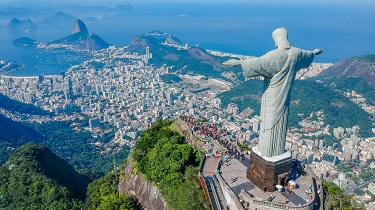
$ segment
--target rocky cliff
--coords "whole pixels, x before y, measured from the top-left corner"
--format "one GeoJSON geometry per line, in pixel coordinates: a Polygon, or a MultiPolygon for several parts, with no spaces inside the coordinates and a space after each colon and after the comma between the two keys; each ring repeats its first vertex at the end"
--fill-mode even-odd
{"type": "Polygon", "coordinates": [[[79,32],[87,34],[88,32],[86,25],[79,19],[75,20],[75,21],[73,25],[72,34],[81,33],[79,32]]]}
{"type": "Polygon", "coordinates": [[[124,177],[120,182],[118,188],[119,192],[128,193],[135,196],[141,205],[146,209],[151,210],[155,209],[160,210],[168,210],[167,205],[164,199],[156,186],[153,186],[146,178],[143,174],[139,173],[135,173],[133,167],[131,158],[129,157],[126,164],[125,169],[125,173],[124,177]]]}

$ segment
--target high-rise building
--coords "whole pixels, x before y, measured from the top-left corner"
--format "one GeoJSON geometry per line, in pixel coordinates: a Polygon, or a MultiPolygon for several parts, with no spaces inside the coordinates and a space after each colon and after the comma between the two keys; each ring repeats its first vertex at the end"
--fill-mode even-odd
{"type": "Polygon", "coordinates": [[[148,60],[150,57],[149,58],[150,54],[149,47],[146,47],[146,56],[148,60]]]}
{"type": "Polygon", "coordinates": [[[149,47],[146,47],[146,54],[144,58],[144,62],[146,66],[147,64],[148,66],[149,60],[151,57],[150,51],[149,47]]]}
{"type": "Polygon", "coordinates": [[[233,108],[233,115],[236,116],[240,113],[238,112],[240,112],[238,107],[236,106],[234,107],[233,108]]]}
{"type": "Polygon", "coordinates": [[[39,75],[38,78],[38,82],[41,83],[44,81],[44,75],[39,75]]]}
{"type": "Polygon", "coordinates": [[[231,104],[228,104],[227,111],[229,113],[233,113],[234,108],[237,107],[238,108],[237,104],[233,103],[229,103],[231,104]]]}
{"type": "Polygon", "coordinates": [[[353,126],[352,129],[353,135],[357,135],[358,136],[359,135],[360,127],[358,126],[353,126]]]}
{"type": "Polygon", "coordinates": [[[309,153],[311,154],[307,155],[307,159],[306,164],[311,164],[313,162],[314,158],[314,153],[309,153]]]}

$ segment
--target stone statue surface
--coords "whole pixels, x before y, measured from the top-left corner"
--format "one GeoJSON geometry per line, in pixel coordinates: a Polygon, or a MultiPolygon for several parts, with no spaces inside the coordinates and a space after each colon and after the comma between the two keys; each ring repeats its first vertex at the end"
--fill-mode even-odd
{"type": "Polygon", "coordinates": [[[302,68],[306,68],[310,66],[315,56],[322,53],[322,49],[316,49],[313,51],[302,50],[298,48],[292,47],[289,45],[287,30],[284,28],[279,28],[273,31],[272,36],[275,42],[276,49],[271,51],[260,57],[243,60],[230,59],[222,64],[226,66],[235,66],[242,65],[244,77],[253,77],[260,76],[264,77],[264,91],[262,96],[261,111],[261,127],[259,137],[258,151],[263,155],[267,157],[279,156],[285,152],[285,143],[287,131],[288,114],[289,110],[291,89],[297,72],[302,68]]]}

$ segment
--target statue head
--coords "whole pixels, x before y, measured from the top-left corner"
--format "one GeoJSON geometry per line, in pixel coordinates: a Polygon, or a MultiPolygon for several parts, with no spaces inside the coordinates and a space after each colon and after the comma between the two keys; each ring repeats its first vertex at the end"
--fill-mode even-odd
{"type": "Polygon", "coordinates": [[[291,48],[290,44],[288,40],[288,34],[286,29],[284,28],[277,28],[277,29],[273,31],[272,36],[275,42],[276,48],[280,48],[279,47],[286,49],[290,49],[291,48]]]}

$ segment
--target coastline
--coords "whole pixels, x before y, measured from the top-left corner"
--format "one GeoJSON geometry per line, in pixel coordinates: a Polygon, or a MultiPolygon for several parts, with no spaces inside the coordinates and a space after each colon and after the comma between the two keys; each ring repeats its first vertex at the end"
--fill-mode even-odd
{"type": "MultiPolygon", "coordinates": [[[[36,78],[40,75],[44,75],[44,77],[54,77],[60,75],[55,73],[57,72],[53,72],[50,74],[46,74],[44,73],[32,75],[6,75],[12,72],[15,72],[25,67],[26,66],[22,64],[22,67],[15,69],[10,70],[12,71],[0,72],[0,77],[7,78],[15,78],[19,79],[23,78],[27,79],[36,78]]],[[[221,51],[215,50],[206,49],[207,52],[215,56],[222,57],[231,57],[241,59],[250,59],[256,57],[254,56],[250,56],[232,53],[225,52],[221,51]]],[[[315,63],[321,65],[325,65],[329,64],[332,65],[332,63],[315,63]]],[[[68,69],[60,71],[60,73],[69,71],[69,67],[68,69]]]]}
{"type": "Polygon", "coordinates": [[[12,69],[13,70],[5,71],[0,71],[0,76],[6,76],[6,74],[19,70],[25,67],[25,65],[23,64],[21,64],[20,67],[12,69]]]}

